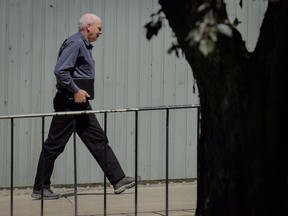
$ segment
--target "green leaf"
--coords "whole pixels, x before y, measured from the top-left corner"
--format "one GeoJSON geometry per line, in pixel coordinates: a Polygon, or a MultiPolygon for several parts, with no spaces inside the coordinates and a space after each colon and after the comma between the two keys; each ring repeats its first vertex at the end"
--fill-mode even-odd
{"type": "Polygon", "coordinates": [[[199,49],[204,56],[208,56],[210,54],[214,52],[215,48],[215,44],[212,40],[208,39],[204,39],[206,40],[201,40],[199,45],[199,49]]]}
{"type": "Polygon", "coordinates": [[[217,28],[219,32],[220,33],[229,37],[232,37],[232,33],[233,35],[231,27],[225,24],[219,24],[218,23],[217,28]]]}
{"type": "Polygon", "coordinates": [[[210,31],[209,34],[210,37],[213,42],[216,42],[217,40],[217,33],[214,31],[210,31]]]}

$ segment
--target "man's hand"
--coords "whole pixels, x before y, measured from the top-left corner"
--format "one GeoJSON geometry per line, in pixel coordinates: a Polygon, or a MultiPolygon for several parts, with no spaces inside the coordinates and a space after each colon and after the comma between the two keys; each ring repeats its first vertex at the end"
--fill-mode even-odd
{"type": "Polygon", "coordinates": [[[75,103],[85,103],[88,97],[89,99],[90,95],[84,90],[80,89],[79,91],[74,94],[74,99],[75,103]]]}

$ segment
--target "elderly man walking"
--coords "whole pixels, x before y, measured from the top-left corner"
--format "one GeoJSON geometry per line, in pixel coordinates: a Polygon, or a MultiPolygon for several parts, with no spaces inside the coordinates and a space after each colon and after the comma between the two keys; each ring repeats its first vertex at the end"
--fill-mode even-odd
{"type": "MultiPolygon", "coordinates": [[[[64,150],[65,146],[72,134],[75,130],[83,142],[106,174],[108,179],[113,186],[115,194],[119,194],[134,186],[136,181],[140,181],[140,175],[137,179],[126,176],[120,164],[108,142],[108,140],[94,113],[86,115],[66,116],[54,116],[51,123],[48,136],[44,143],[42,151],[39,159],[37,171],[34,184],[33,192],[31,196],[36,199],[41,199],[43,189],[43,199],[58,199],[61,195],[54,193],[50,187],[51,183],[50,179],[53,171],[55,160],[64,150]],[[105,152],[104,151],[106,145],[106,165],[105,163],[105,152]]],[[[94,83],[95,73],[95,63],[92,54],[92,42],[96,41],[102,33],[102,22],[100,18],[94,14],[87,13],[80,18],[78,26],[79,31],[65,40],[60,48],[57,61],[54,72],[57,82],[56,86],[57,92],[53,101],[54,109],[56,112],[67,111],[92,110],[89,100],[92,96],[90,91],[76,83],[76,79],[82,78],[84,82],[88,81],[94,83]]]]}

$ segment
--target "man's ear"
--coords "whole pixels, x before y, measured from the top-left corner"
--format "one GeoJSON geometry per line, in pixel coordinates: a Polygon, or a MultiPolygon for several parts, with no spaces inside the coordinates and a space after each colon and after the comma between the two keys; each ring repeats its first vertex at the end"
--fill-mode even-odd
{"type": "Polygon", "coordinates": [[[86,28],[87,32],[90,32],[90,29],[91,25],[89,24],[87,24],[86,28]]]}

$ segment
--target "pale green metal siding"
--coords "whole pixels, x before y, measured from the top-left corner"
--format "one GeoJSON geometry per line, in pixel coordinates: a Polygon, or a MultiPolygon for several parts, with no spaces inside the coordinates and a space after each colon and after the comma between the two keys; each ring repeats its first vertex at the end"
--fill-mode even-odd
{"type": "MultiPolygon", "coordinates": [[[[0,93],[0,115],[40,113],[53,112],[52,102],[55,92],[55,78],[53,72],[59,46],[66,37],[76,32],[78,20],[84,12],[94,12],[103,19],[103,34],[94,45],[93,53],[96,63],[96,99],[91,102],[94,110],[169,105],[198,104],[198,96],[197,92],[193,94],[193,79],[191,69],[183,57],[178,58],[173,54],[168,56],[167,51],[174,40],[167,21],[157,37],[150,41],[146,41],[144,25],[150,21],[150,15],[161,8],[155,0],[0,0],[0,93]]],[[[171,111],[170,122],[170,173],[170,178],[196,178],[196,111],[191,109],[186,111],[171,111]]],[[[145,112],[139,114],[139,173],[143,179],[161,179],[165,177],[165,113],[161,111],[145,112]]],[[[41,119],[15,119],[14,134],[15,149],[14,186],[32,186],[41,147],[41,119]]],[[[108,138],[125,171],[129,175],[134,175],[134,113],[115,113],[108,116],[108,138]]],[[[244,9],[240,11],[237,0],[227,3],[230,18],[238,17],[244,19],[239,28],[250,49],[254,48],[266,5],[267,1],[243,1],[244,9]]],[[[78,138],[78,183],[102,182],[103,174],[98,165],[78,138]]],[[[0,187],[8,187],[10,182],[10,120],[0,120],[0,187]]],[[[71,140],[67,145],[65,151],[57,160],[52,180],[53,184],[73,184],[73,150],[71,140]]],[[[45,122],[45,139],[47,135],[51,118],[47,118],[45,122]]],[[[98,115],[99,120],[103,125],[103,115],[98,115]]]]}

